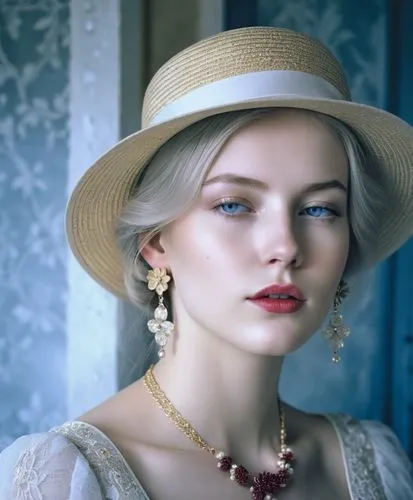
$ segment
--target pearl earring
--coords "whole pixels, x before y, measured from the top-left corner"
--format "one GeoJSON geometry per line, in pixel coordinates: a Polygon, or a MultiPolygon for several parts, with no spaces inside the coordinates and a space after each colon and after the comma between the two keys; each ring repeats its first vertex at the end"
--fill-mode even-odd
{"type": "Polygon", "coordinates": [[[156,268],[147,272],[148,287],[152,292],[154,289],[158,296],[159,303],[154,312],[154,318],[148,321],[147,325],[150,332],[154,334],[156,343],[158,344],[159,348],[158,354],[161,359],[166,354],[164,349],[174,328],[174,324],[168,320],[167,322],[168,312],[164,304],[163,294],[168,288],[168,282],[172,279],[167,273],[165,269],[156,268]]]}
{"type": "Polygon", "coordinates": [[[329,343],[332,350],[332,359],[333,363],[339,363],[341,358],[338,354],[338,350],[344,347],[344,341],[350,334],[350,328],[344,324],[343,317],[339,310],[342,303],[349,293],[348,283],[341,279],[335,295],[332,312],[330,316],[328,325],[321,331],[324,337],[329,343]]]}

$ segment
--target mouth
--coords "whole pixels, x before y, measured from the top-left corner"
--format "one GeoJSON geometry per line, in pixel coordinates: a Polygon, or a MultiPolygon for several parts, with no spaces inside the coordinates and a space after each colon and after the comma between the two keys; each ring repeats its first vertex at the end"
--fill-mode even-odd
{"type": "Polygon", "coordinates": [[[296,312],[303,307],[306,301],[304,296],[299,288],[291,284],[285,285],[271,285],[261,290],[253,296],[248,298],[250,302],[267,312],[279,314],[288,314],[296,312]]]}

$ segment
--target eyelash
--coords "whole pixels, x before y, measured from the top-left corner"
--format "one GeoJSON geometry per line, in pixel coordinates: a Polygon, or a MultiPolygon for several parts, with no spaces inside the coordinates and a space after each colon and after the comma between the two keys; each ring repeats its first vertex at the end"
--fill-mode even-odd
{"type": "MultiPolygon", "coordinates": [[[[223,199],[225,200],[221,200],[219,204],[215,205],[213,208],[216,212],[227,217],[231,217],[232,218],[239,214],[232,214],[226,213],[220,210],[223,206],[228,205],[235,205],[242,206],[250,210],[251,210],[247,205],[238,200],[234,199],[223,199]]],[[[245,215],[246,212],[245,212],[241,215],[245,215]]]]}
{"type": "MultiPolygon", "coordinates": [[[[213,207],[213,210],[225,217],[232,218],[243,215],[248,215],[252,212],[243,212],[239,214],[232,214],[221,211],[222,207],[226,205],[234,205],[241,206],[251,211],[252,209],[248,207],[244,202],[243,204],[240,200],[232,199],[224,199],[218,204],[213,207]]],[[[330,214],[326,216],[308,216],[314,219],[319,219],[329,221],[334,218],[339,216],[339,212],[327,206],[319,205],[315,205],[307,207],[302,211],[313,209],[321,209],[329,212],[330,214]]]]}

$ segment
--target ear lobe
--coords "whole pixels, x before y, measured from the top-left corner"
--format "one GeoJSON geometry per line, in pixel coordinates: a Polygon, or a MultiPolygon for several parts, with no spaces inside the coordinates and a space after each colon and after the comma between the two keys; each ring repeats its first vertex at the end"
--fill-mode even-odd
{"type": "MultiPolygon", "coordinates": [[[[156,233],[141,249],[141,255],[152,268],[168,268],[168,263],[165,250],[161,242],[161,237],[160,233],[156,233]]],[[[146,235],[141,235],[141,238],[144,239],[146,235]]]]}

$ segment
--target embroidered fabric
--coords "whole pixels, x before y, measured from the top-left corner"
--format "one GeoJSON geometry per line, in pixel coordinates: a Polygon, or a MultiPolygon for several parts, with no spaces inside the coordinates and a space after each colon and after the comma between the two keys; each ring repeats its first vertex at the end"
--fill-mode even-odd
{"type": "MultiPolygon", "coordinates": [[[[19,439],[0,454],[0,499],[5,500],[151,500],[116,447],[101,431],[90,425],[76,421],[67,423],[46,433],[29,435],[19,439]]],[[[352,500],[413,500],[413,476],[412,466],[393,432],[382,423],[366,421],[359,422],[342,415],[325,415],[336,430],[341,446],[352,500]]]]}
{"type": "Polygon", "coordinates": [[[334,427],[339,439],[346,469],[347,480],[353,500],[413,500],[413,467],[396,436],[390,428],[380,422],[370,421],[357,421],[346,415],[325,415],[334,427]]]}
{"type": "Polygon", "coordinates": [[[17,440],[0,454],[0,499],[9,500],[103,500],[99,483],[87,460],[74,445],[64,436],[54,433],[43,433],[24,436],[17,440]]]}
{"type": "Polygon", "coordinates": [[[386,426],[379,422],[370,421],[361,423],[374,446],[374,450],[377,468],[381,475],[384,488],[385,496],[386,500],[398,500],[400,499],[413,500],[413,465],[408,458],[395,434],[386,426]]]}

